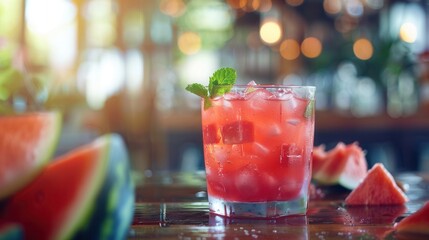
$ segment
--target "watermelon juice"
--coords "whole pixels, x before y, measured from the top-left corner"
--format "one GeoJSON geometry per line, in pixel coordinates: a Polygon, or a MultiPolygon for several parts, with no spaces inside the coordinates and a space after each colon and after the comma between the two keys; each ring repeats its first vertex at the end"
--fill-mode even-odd
{"type": "Polygon", "coordinates": [[[249,85],[239,86],[235,85],[229,93],[211,100],[210,108],[204,108],[204,98],[202,104],[202,126],[205,164],[210,211],[216,214],[233,217],[259,217],[266,218],[277,217],[295,214],[305,214],[307,208],[308,192],[308,186],[311,179],[311,158],[313,146],[314,128],[314,101],[315,87],[305,86],[249,85]]]}

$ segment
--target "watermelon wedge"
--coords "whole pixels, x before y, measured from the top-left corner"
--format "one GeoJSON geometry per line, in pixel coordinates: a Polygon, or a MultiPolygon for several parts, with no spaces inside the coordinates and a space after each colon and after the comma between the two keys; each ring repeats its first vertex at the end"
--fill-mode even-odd
{"type": "Polygon", "coordinates": [[[424,234],[429,235],[429,202],[426,202],[420,209],[408,216],[403,219],[398,223],[395,226],[395,231],[399,233],[407,233],[424,234]]]}
{"type": "Polygon", "coordinates": [[[1,216],[7,221],[16,222],[22,225],[25,236],[31,239],[124,239],[132,219],[134,207],[134,190],[131,178],[127,151],[121,137],[117,135],[105,135],[86,145],[76,149],[58,158],[47,166],[36,179],[9,199],[1,216]]]}
{"type": "Polygon", "coordinates": [[[312,160],[312,174],[313,176],[318,172],[325,162],[325,161],[327,158],[327,154],[325,150],[325,145],[318,145],[320,146],[315,146],[313,147],[312,160]]]}
{"type": "Polygon", "coordinates": [[[52,156],[56,148],[61,130],[61,115],[57,112],[40,112],[36,113],[30,113],[19,115],[14,115],[0,116],[0,200],[9,196],[26,185],[36,177],[52,156]]]}
{"type": "Polygon", "coordinates": [[[353,143],[347,145],[340,141],[334,148],[327,152],[323,153],[324,149],[323,147],[315,148],[313,155],[313,180],[322,185],[334,185],[339,184],[348,189],[354,189],[363,179],[366,175],[368,170],[367,163],[363,150],[359,147],[357,143],[353,143]]]}
{"type": "Polygon", "coordinates": [[[369,170],[367,175],[361,183],[349,194],[345,200],[345,205],[389,205],[402,204],[406,203],[408,199],[404,192],[398,187],[393,177],[381,163],[377,163],[369,170]]]}
{"type": "Polygon", "coordinates": [[[0,221],[0,240],[19,240],[24,239],[23,233],[21,227],[18,225],[13,223],[9,223],[0,221]]]}

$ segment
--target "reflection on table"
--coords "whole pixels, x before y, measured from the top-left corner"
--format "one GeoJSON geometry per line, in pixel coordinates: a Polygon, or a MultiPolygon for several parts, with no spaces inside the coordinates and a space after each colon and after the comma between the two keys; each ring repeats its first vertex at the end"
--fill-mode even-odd
{"type": "Polygon", "coordinates": [[[403,184],[410,200],[405,206],[370,206],[345,207],[343,201],[349,192],[339,187],[321,188],[323,194],[313,197],[310,201],[307,216],[293,216],[274,219],[235,219],[223,217],[209,213],[206,190],[204,172],[184,173],[159,173],[141,179],[137,187],[135,216],[129,239],[378,239],[388,237],[392,239],[424,239],[424,236],[401,236],[392,231],[394,224],[421,207],[425,201],[429,201],[429,175],[409,173],[400,174],[395,178],[403,184]]]}

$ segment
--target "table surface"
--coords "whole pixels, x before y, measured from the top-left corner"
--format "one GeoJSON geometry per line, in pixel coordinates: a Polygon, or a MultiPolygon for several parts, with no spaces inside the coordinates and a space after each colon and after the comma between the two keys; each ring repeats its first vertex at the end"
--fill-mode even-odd
{"type": "Polygon", "coordinates": [[[349,192],[339,187],[320,188],[318,193],[309,202],[308,213],[304,216],[292,216],[273,219],[234,219],[222,217],[209,213],[208,207],[205,178],[203,171],[194,173],[159,173],[149,177],[143,177],[138,181],[136,195],[136,206],[132,228],[128,239],[386,239],[429,239],[429,236],[423,236],[398,234],[393,231],[394,224],[418,209],[429,199],[429,174],[404,173],[395,177],[397,181],[402,183],[410,200],[407,204],[398,206],[348,207],[344,206],[344,200],[349,192]]]}

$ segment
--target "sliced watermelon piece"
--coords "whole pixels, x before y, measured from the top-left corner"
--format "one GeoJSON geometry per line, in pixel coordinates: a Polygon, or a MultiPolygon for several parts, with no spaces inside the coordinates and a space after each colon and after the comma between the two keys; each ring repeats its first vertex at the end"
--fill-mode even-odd
{"type": "Polygon", "coordinates": [[[403,219],[398,223],[395,226],[395,231],[401,233],[407,233],[424,234],[429,235],[429,202],[426,202],[420,209],[408,216],[403,219]]]}
{"type": "Polygon", "coordinates": [[[359,184],[365,177],[367,175],[368,169],[367,161],[364,152],[361,148],[357,143],[353,143],[346,146],[346,156],[347,160],[338,180],[339,185],[351,190],[356,188],[359,184]]]}
{"type": "Polygon", "coordinates": [[[1,221],[0,222],[0,240],[19,240],[24,239],[22,228],[18,225],[13,223],[9,223],[1,221]]]}
{"type": "Polygon", "coordinates": [[[52,156],[56,148],[61,130],[61,115],[57,112],[41,112],[37,113],[30,113],[19,115],[0,116],[0,200],[6,198],[26,185],[36,177],[52,156]]]}
{"type": "Polygon", "coordinates": [[[318,171],[314,173],[313,179],[317,181],[319,184],[326,185],[334,185],[338,183],[338,180],[346,164],[347,160],[346,145],[340,141],[335,147],[326,154],[326,158],[323,162],[318,171]]]}
{"type": "Polygon", "coordinates": [[[313,151],[313,179],[320,184],[325,185],[334,185],[339,184],[344,187],[351,190],[357,187],[357,186],[363,179],[366,176],[368,169],[367,163],[364,152],[357,143],[353,143],[347,145],[341,142],[339,142],[333,149],[325,153],[323,153],[324,148],[316,148],[316,151],[313,151]]]}
{"type": "Polygon", "coordinates": [[[312,173],[313,177],[320,169],[322,165],[323,166],[324,163],[327,158],[327,154],[325,150],[325,145],[321,145],[313,147],[312,160],[312,173]]]}
{"type": "Polygon", "coordinates": [[[8,221],[16,222],[22,225],[25,235],[35,239],[124,239],[132,219],[134,207],[134,191],[130,173],[127,150],[121,138],[117,135],[105,135],[91,143],[74,150],[60,157],[48,165],[36,179],[23,189],[11,197],[7,203],[1,216],[8,221]]]}
{"type": "Polygon", "coordinates": [[[345,205],[389,205],[402,204],[406,203],[408,199],[404,192],[398,187],[393,177],[383,165],[382,163],[377,163],[369,170],[366,176],[362,182],[349,194],[345,200],[345,205]]]}

